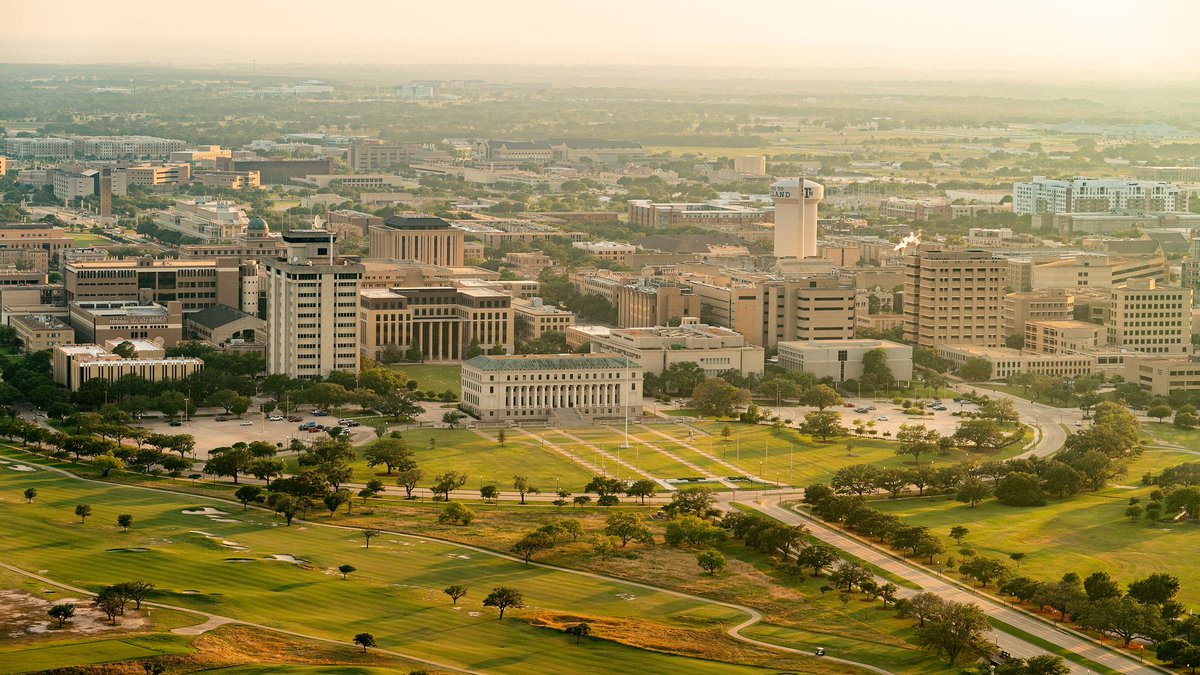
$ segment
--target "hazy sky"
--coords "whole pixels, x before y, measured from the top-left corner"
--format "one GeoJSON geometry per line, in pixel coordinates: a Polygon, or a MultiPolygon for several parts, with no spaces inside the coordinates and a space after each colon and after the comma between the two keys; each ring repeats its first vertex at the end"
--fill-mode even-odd
{"type": "Polygon", "coordinates": [[[250,62],[431,64],[452,63],[587,65],[597,64],[881,68],[1107,73],[1200,71],[1200,43],[1193,34],[1200,21],[1200,0],[825,0],[818,1],[644,0],[207,0],[173,3],[140,0],[7,0],[0,4],[0,62],[136,62],[189,64],[250,62]]]}

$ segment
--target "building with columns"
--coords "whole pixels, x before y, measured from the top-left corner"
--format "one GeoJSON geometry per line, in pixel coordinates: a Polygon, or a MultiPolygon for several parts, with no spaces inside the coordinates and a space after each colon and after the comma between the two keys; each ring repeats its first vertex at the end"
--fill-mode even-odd
{"type": "Polygon", "coordinates": [[[635,361],[614,353],[591,353],[593,354],[477,356],[464,362],[461,376],[463,409],[485,422],[553,422],[560,425],[623,419],[628,415],[640,417],[642,366],[635,361]]]}
{"type": "Polygon", "coordinates": [[[505,292],[484,288],[463,288],[447,286],[364,288],[359,295],[359,312],[361,331],[361,350],[364,355],[375,359],[385,347],[394,346],[405,351],[416,345],[426,361],[459,361],[473,343],[486,351],[499,345],[507,354],[514,350],[514,319],[511,296],[505,292]]]}
{"type": "Polygon", "coordinates": [[[384,221],[382,226],[372,226],[369,230],[369,250],[371,258],[406,260],[415,260],[429,264],[450,267],[460,267],[464,265],[463,245],[466,233],[440,218],[429,216],[391,216],[384,221]]]}

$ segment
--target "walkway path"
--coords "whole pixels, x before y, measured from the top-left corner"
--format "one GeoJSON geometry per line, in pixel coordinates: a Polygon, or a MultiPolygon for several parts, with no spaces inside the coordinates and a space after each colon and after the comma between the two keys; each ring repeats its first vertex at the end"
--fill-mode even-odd
{"type": "MultiPolygon", "coordinates": [[[[683,446],[731,470],[734,476],[744,476],[755,482],[774,485],[784,485],[784,483],[767,480],[759,476],[749,473],[738,467],[682,439],[671,436],[660,431],[644,425],[639,425],[648,432],[683,446]]],[[[722,484],[732,488],[737,487],[722,479],[722,484]]]]}
{"type": "Polygon", "coordinates": [[[556,428],[550,430],[568,438],[572,441],[581,444],[618,465],[627,468],[631,474],[636,474],[655,482],[667,490],[674,491],[678,488],[663,479],[657,477],[643,470],[624,459],[622,459],[606,451],[598,446],[567,432],[562,429],[556,428]]]}
{"type": "MultiPolygon", "coordinates": [[[[649,449],[662,455],[688,468],[709,480],[719,483],[728,488],[733,489],[737,487],[725,479],[677,455],[655,445],[644,439],[635,436],[627,437],[632,438],[644,445],[649,449]]],[[[619,433],[619,430],[608,428],[619,433]]]]}

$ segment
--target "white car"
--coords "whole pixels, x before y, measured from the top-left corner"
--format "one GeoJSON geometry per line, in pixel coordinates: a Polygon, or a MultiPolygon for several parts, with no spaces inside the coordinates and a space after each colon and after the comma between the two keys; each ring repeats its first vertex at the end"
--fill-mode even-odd
{"type": "Polygon", "coordinates": [[[875,419],[877,419],[877,421],[888,421],[888,417],[886,416],[879,416],[875,419]]]}
{"type": "Polygon", "coordinates": [[[253,422],[249,420],[245,420],[240,423],[240,426],[246,427],[248,426],[252,426],[253,422]]]}
{"type": "Polygon", "coordinates": [[[276,415],[268,417],[269,421],[283,421],[284,417],[276,415]]]}

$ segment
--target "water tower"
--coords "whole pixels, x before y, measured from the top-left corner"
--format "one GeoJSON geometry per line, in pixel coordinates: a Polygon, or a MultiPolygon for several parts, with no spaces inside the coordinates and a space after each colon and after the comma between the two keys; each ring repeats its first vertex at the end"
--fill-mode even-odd
{"type": "Polygon", "coordinates": [[[788,178],[773,183],[770,187],[770,195],[775,204],[775,226],[774,255],[778,258],[798,258],[815,257],[817,253],[817,235],[818,203],[823,200],[824,188],[821,184],[801,178],[788,178]]]}

